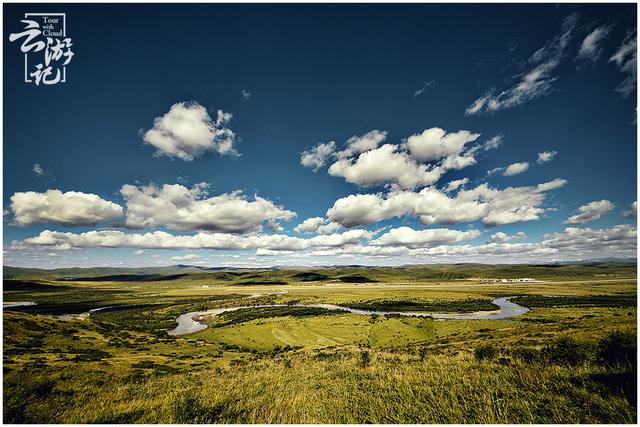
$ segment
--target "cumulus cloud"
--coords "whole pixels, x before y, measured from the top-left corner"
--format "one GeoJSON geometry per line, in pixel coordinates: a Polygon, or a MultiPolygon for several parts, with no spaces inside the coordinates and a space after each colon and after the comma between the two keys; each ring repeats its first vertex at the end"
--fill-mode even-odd
{"type": "Polygon", "coordinates": [[[43,193],[31,192],[18,192],[13,194],[10,199],[10,210],[13,215],[13,224],[23,227],[39,223],[55,223],[67,226],[80,226],[95,225],[101,222],[110,221],[120,218],[123,212],[122,207],[112,202],[102,199],[97,195],[71,191],[66,193],[54,188],[43,193]]]}
{"type": "Polygon", "coordinates": [[[241,100],[246,102],[250,100],[252,96],[252,93],[249,91],[245,89],[242,89],[241,94],[241,100]]]}
{"type": "MultiPolygon", "coordinates": [[[[45,230],[37,236],[21,241],[12,241],[11,251],[30,250],[48,251],[81,248],[115,248],[124,247],[152,249],[256,250],[256,256],[294,256],[298,257],[319,256],[351,256],[393,259],[397,262],[522,262],[523,255],[529,263],[538,260],[571,259],[584,259],[600,257],[605,253],[609,256],[630,257],[635,256],[637,243],[636,227],[632,225],[617,225],[610,228],[598,229],[570,227],[561,232],[544,235],[542,241],[537,243],[510,243],[508,241],[527,237],[522,233],[517,233],[512,236],[496,232],[488,243],[476,245],[458,243],[478,237],[481,233],[476,230],[463,231],[444,229],[415,230],[408,227],[396,228],[371,241],[372,233],[364,230],[351,230],[341,234],[304,239],[280,235],[242,235],[215,233],[198,233],[194,235],[175,236],[161,231],[142,234],[108,230],[94,231],[77,234],[45,230]]],[[[197,255],[189,254],[184,256],[174,257],[174,261],[194,260],[197,255]]]]}
{"type": "Polygon", "coordinates": [[[526,162],[521,162],[517,163],[514,163],[507,166],[503,173],[504,176],[510,176],[519,174],[524,172],[528,170],[529,166],[530,165],[526,162]]]}
{"type": "Polygon", "coordinates": [[[232,115],[218,109],[215,121],[209,116],[206,108],[196,102],[179,102],[171,106],[169,111],[163,116],[154,118],[154,127],[143,134],[144,141],[156,148],[156,155],[177,158],[186,161],[191,161],[209,151],[215,152],[221,155],[239,155],[235,147],[237,136],[229,127],[232,115]]]}
{"type": "Polygon", "coordinates": [[[428,247],[448,244],[465,240],[470,240],[480,236],[481,232],[477,230],[461,231],[442,228],[438,229],[415,230],[406,226],[392,229],[378,238],[369,243],[374,246],[403,246],[409,248],[428,247]]]}
{"type": "MultiPolygon", "coordinates": [[[[511,243],[500,241],[477,245],[463,244],[446,244],[422,247],[390,246],[348,246],[329,251],[325,250],[316,252],[313,254],[334,255],[340,254],[347,255],[386,257],[398,257],[406,263],[411,261],[430,262],[522,262],[524,256],[527,262],[550,261],[561,259],[584,259],[601,257],[604,252],[609,256],[634,257],[636,253],[637,239],[636,227],[628,225],[618,225],[611,228],[600,229],[578,228],[567,228],[562,232],[544,235],[542,241],[537,243],[511,243]]],[[[524,237],[517,233],[513,236],[506,236],[511,240],[524,237]]]]}
{"type": "Polygon", "coordinates": [[[553,233],[545,235],[542,244],[547,247],[554,248],[567,253],[573,253],[578,255],[585,254],[594,254],[601,257],[603,253],[612,256],[620,255],[635,256],[637,244],[637,231],[635,226],[623,224],[614,226],[612,228],[598,229],[570,227],[566,228],[563,233],[553,233]]]}
{"type": "Polygon", "coordinates": [[[456,190],[461,187],[465,185],[469,182],[469,178],[462,178],[464,179],[454,180],[449,182],[445,188],[444,191],[448,193],[456,190]]]}
{"type": "Polygon", "coordinates": [[[275,251],[299,251],[315,248],[328,248],[359,244],[364,240],[370,239],[373,234],[365,230],[354,229],[341,233],[313,237],[309,239],[305,239],[279,234],[270,235],[260,234],[238,235],[239,234],[199,232],[193,235],[174,235],[161,231],[143,233],[127,233],[117,230],[97,230],[81,233],[75,233],[44,230],[37,236],[20,241],[12,241],[12,248],[21,249],[28,247],[42,247],[62,250],[76,248],[119,248],[124,247],[140,249],[190,249],[235,250],[264,249],[275,251]]]}
{"type": "Polygon", "coordinates": [[[579,207],[577,210],[579,213],[568,218],[564,223],[567,224],[582,224],[599,219],[602,215],[611,211],[615,208],[614,204],[604,198],[603,200],[595,201],[579,207]]]}
{"type": "Polygon", "coordinates": [[[608,25],[604,25],[596,28],[587,35],[582,42],[578,53],[575,59],[578,60],[588,60],[594,63],[598,60],[602,52],[601,44],[609,33],[612,27],[608,25]]]}
{"type": "Polygon", "coordinates": [[[346,148],[338,153],[338,158],[348,158],[361,153],[377,148],[387,138],[388,132],[377,130],[373,130],[363,135],[355,135],[348,139],[346,143],[346,148]]]}
{"type": "Polygon", "coordinates": [[[526,239],[527,237],[526,233],[522,232],[518,232],[513,235],[508,235],[503,232],[498,232],[491,235],[487,243],[504,243],[509,241],[516,240],[526,239]]]}
{"type": "Polygon", "coordinates": [[[554,179],[552,181],[540,184],[538,184],[537,188],[538,190],[543,192],[552,190],[563,187],[565,184],[566,186],[567,181],[563,179],[554,179]]]}
{"type": "Polygon", "coordinates": [[[566,48],[571,38],[577,22],[577,15],[573,13],[564,20],[561,32],[531,56],[528,61],[531,68],[520,75],[512,77],[520,79],[515,85],[496,94],[491,90],[474,101],[465,111],[465,115],[473,115],[491,113],[519,106],[527,102],[543,96],[551,92],[553,83],[558,79],[555,73],[565,53],[566,48]]]}
{"type": "Polygon", "coordinates": [[[627,35],[613,56],[610,57],[609,62],[614,62],[620,72],[626,75],[625,79],[617,86],[615,90],[623,95],[623,97],[627,97],[631,95],[636,88],[637,82],[637,42],[636,31],[634,31],[627,34],[627,35]]]}
{"type": "Polygon", "coordinates": [[[466,130],[462,130],[457,132],[448,133],[444,130],[440,128],[431,128],[423,131],[421,134],[413,135],[407,138],[406,144],[413,158],[420,161],[431,161],[436,160],[461,153],[467,143],[475,141],[481,135],[477,133],[472,133],[466,130]]]}
{"type": "Polygon", "coordinates": [[[190,188],[177,184],[158,186],[152,185],[139,187],[132,185],[124,185],[120,192],[127,202],[126,227],[138,228],[164,226],[172,229],[184,231],[202,230],[232,233],[243,233],[259,230],[265,221],[273,228],[278,228],[278,220],[289,220],[295,217],[295,213],[256,195],[252,200],[238,191],[207,198],[207,183],[199,183],[190,188]]]}
{"type": "Polygon", "coordinates": [[[328,172],[331,176],[343,177],[348,182],[361,186],[370,186],[388,183],[395,183],[403,188],[411,188],[433,184],[441,177],[441,171],[437,168],[433,168],[423,164],[419,164],[404,151],[399,151],[399,146],[392,144],[385,144],[380,147],[360,154],[356,159],[348,158],[340,159],[331,165],[328,172]]]}
{"type": "Polygon", "coordinates": [[[333,141],[326,143],[320,143],[308,150],[302,152],[300,159],[300,163],[305,167],[310,168],[315,172],[326,164],[327,160],[334,155],[336,143],[333,141]]]}
{"type": "Polygon", "coordinates": [[[624,212],[622,213],[625,218],[637,217],[637,201],[634,201],[631,205],[631,209],[626,211],[622,211],[624,212]]]}
{"type": "Polygon", "coordinates": [[[418,217],[424,225],[441,224],[450,224],[482,220],[488,227],[518,222],[536,220],[546,211],[541,205],[545,198],[544,192],[558,188],[566,184],[566,180],[556,179],[556,180],[530,187],[509,187],[502,190],[493,189],[485,183],[472,189],[461,189],[454,198],[432,187],[425,188],[418,192],[406,191],[393,192],[387,195],[379,194],[365,194],[351,195],[337,200],[327,212],[327,219],[348,228],[406,215],[418,217]]]}
{"type": "Polygon", "coordinates": [[[318,227],[319,227],[325,222],[324,218],[320,217],[313,217],[305,220],[294,228],[294,232],[295,231],[299,233],[306,232],[312,233],[317,231],[318,227]]]}
{"type": "Polygon", "coordinates": [[[467,145],[477,140],[480,135],[466,130],[449,133],[439,128],[431,128],[411,136],[402,144],[383,143],[387,136],[386,132],[375,130],[361,136],[354,136],[348,140],[344,150],[334,153],[333,148],[318,162],[311,162],[315,148],[305,153],[309,155],[309,164],[316,168],[321,166],[330,155],[335,155],[336,160],[328,169],[328,175],[342,177],[348,182],[364,187],[383,185],[393,188],[411,189],[431,185],[438,181],[446,171],[462,169],[476,163],[476,153],[496,148],[500,143],[501,137],[497,136],[484,143],[469,147],[467,145]]]}
{"type": "Polygon", "coordinates": [[[294,232],[303,233],[332,234],[342,228],[339,224],[332,222],[328,222],[325,218],[319,217],[313,217],[307,219],[294,228],[294,232]]]}
{"type": "Polygon", "coordinates": [[[308,240],[312,246],[319,247],[336,247],[359,243],[362,239],[369,239],[374,235],[371,232],[359,229],[354,229],[339,233],[316,236],[308,240]]]}
{"type": "Polygon", "coordinates": [[[554,159],[557,154],[557,151],[543,151],[543,152],[537,154],[537,163],[541,164],[549,162],[554,159]]]}
{"type": "Polygon", "coordinates": [[[329,222],[327,223],[322,225],[318,227],[317,232],[319,234],[332,234],[336,232],[342,228],[342,226],[341,225],[334,222],[329,222]]]}

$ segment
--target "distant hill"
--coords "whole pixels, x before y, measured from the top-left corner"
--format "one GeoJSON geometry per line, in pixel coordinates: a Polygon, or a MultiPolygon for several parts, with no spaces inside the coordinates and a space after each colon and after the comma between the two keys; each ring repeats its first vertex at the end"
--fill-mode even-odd
{"type": "Polygon", "coordinates": [[[451,280],[474,278],[523,278],[550,279],[615,276],[622,277],[635,277],[637,270],[636,260],[623,260],[608,258],[603,259],[579,261],[570,263],[540,264],[509,264],[491,265],[469,263],[428,265],[409,265],[398,267],[335,266],[307,268],[303,267],[291,268],[231,268],[178,265],[161,267],[123,268],[106,267],[46,269],[25,268],[5,266],[3,272],[3,279],[66,281],[76,280],[91,281],[164,281],[179,279],[205,279],[233,284],[280,284],[306,282],[345,282],[354,283],[377,282],[405,282],[451,280]]]}

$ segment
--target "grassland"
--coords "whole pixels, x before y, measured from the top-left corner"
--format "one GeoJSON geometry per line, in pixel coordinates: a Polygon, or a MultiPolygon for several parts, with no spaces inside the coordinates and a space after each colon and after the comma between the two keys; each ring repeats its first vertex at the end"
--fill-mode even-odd
{"type": "Polygon", "coordinates": [[[38,304],[3,311],[3,421],[10,423],[183,423],[635,423],[637,415],[636,350],[637,308],[636,265],[608,263],[588,265],[536,266],[502,266],[462,265],[396,268],[331,268],[311,270],[211,270],[180,266],[157,269],[93,269],[27,270],[4,267],[4,301],[32,301],[38,304]],[[387,316],[369,316],[291,306],[300,303],[329,303],[352,307],[447,312],[467,312],[490,309],[493,297],[516,296],[513,300],[532,309],[524,315],[502,320],[441,320],[387,316]],[[207,319],[207,330],[175,338],[166,334],[180,314],[212,308],[286,303],[286,307],[240,310],[207,319]],[[535,283],[484,283],[484,279],[518,278],[535,277],[535,283]],[[76,315],[105,306],[113,307],[82,318],[76,315]]]}

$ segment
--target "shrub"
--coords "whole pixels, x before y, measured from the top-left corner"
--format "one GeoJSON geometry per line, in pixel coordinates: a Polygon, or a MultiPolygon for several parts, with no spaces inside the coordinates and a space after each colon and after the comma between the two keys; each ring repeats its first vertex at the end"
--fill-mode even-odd
{"type": "Polygon", "coordinates": [[[637,338],[633,333],[616,331],[601,339],[597,345],[597,361],[603,365],[610,366],[629,365],[635,369],[637,365],[637,338]]]}
{"type": "Polygon", "coordinates": [[[514,357],[519,359],[527,363],[532,363],[540,359],[540,352],[535,349],[527,347],[523,347],[521,348],[513,349],[512,353],[514,357]]]}
{"type": "Polygon", "coordinates": [[[486,344],[478,347],[474,350],[474,355],[477,360],[492,360],[497,356],[498,352],[497,348],[491,344],[486,344]]]}
{"type": "Polygon", "coordinates": [[[427,355],[428,355],[428,350],[424,347],[419,350],[419,357],[421,361],[423,361],[425,360],[427,355]]]}
{"type": "Polygon", "coordinates": [[[562,337],[552,344],[545,346],[542,351],[545,359],[552,363],[561,364],[577,365],[585,362],[589,357],[589,350],[587,346],[578,342],[574,339],[570,337],[562,337]]]}
{"type": "Polygon", "coordinates": [[[370,353],[367,351],[362,351],[360,354],[360,359],[359,363],[360,367],[365,368],[369,366],[371,360],[370,353]]]}
{"type": "Polygon", "coordinates": [[[188,423],[193,424],[214,423],[219,420],[224,410],[223,405],[215,405],[212,407],[205,407],[197,398],[192,395],[188,395],[180,400],[174,402],[173,409],[174,417],[176,423],[184,424],[188,423]]]}

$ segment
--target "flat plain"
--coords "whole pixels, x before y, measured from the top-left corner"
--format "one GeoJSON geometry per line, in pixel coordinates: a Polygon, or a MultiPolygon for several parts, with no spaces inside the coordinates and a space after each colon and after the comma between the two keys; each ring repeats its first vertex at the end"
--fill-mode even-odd
{"type": "Polygon", "coordinates": [[[11,423],[635,423],[637,416],[637,305],[636,264],[612,263],[554,265],[480,265],[472,264],[375,268],[352,267],[276,270],[210,270],[186,266],[146,269],[70,269],[46,270],[4,267],[4,303],[36,303],[3,309],[4,422],[11,423]],[[510,296],[511,301],[529,309],[525,314],[503,319],[441,319],[404,313],[490,313],[497,309],[492,300],[510,296]],[[206,328],[196,333],[174,336],[168,334],[181,314],[239,306],[248,308],[197,318],[206,328]],[[355,314],[345,311],[308,307],[320,303],[393,314],[355,314]]]}

